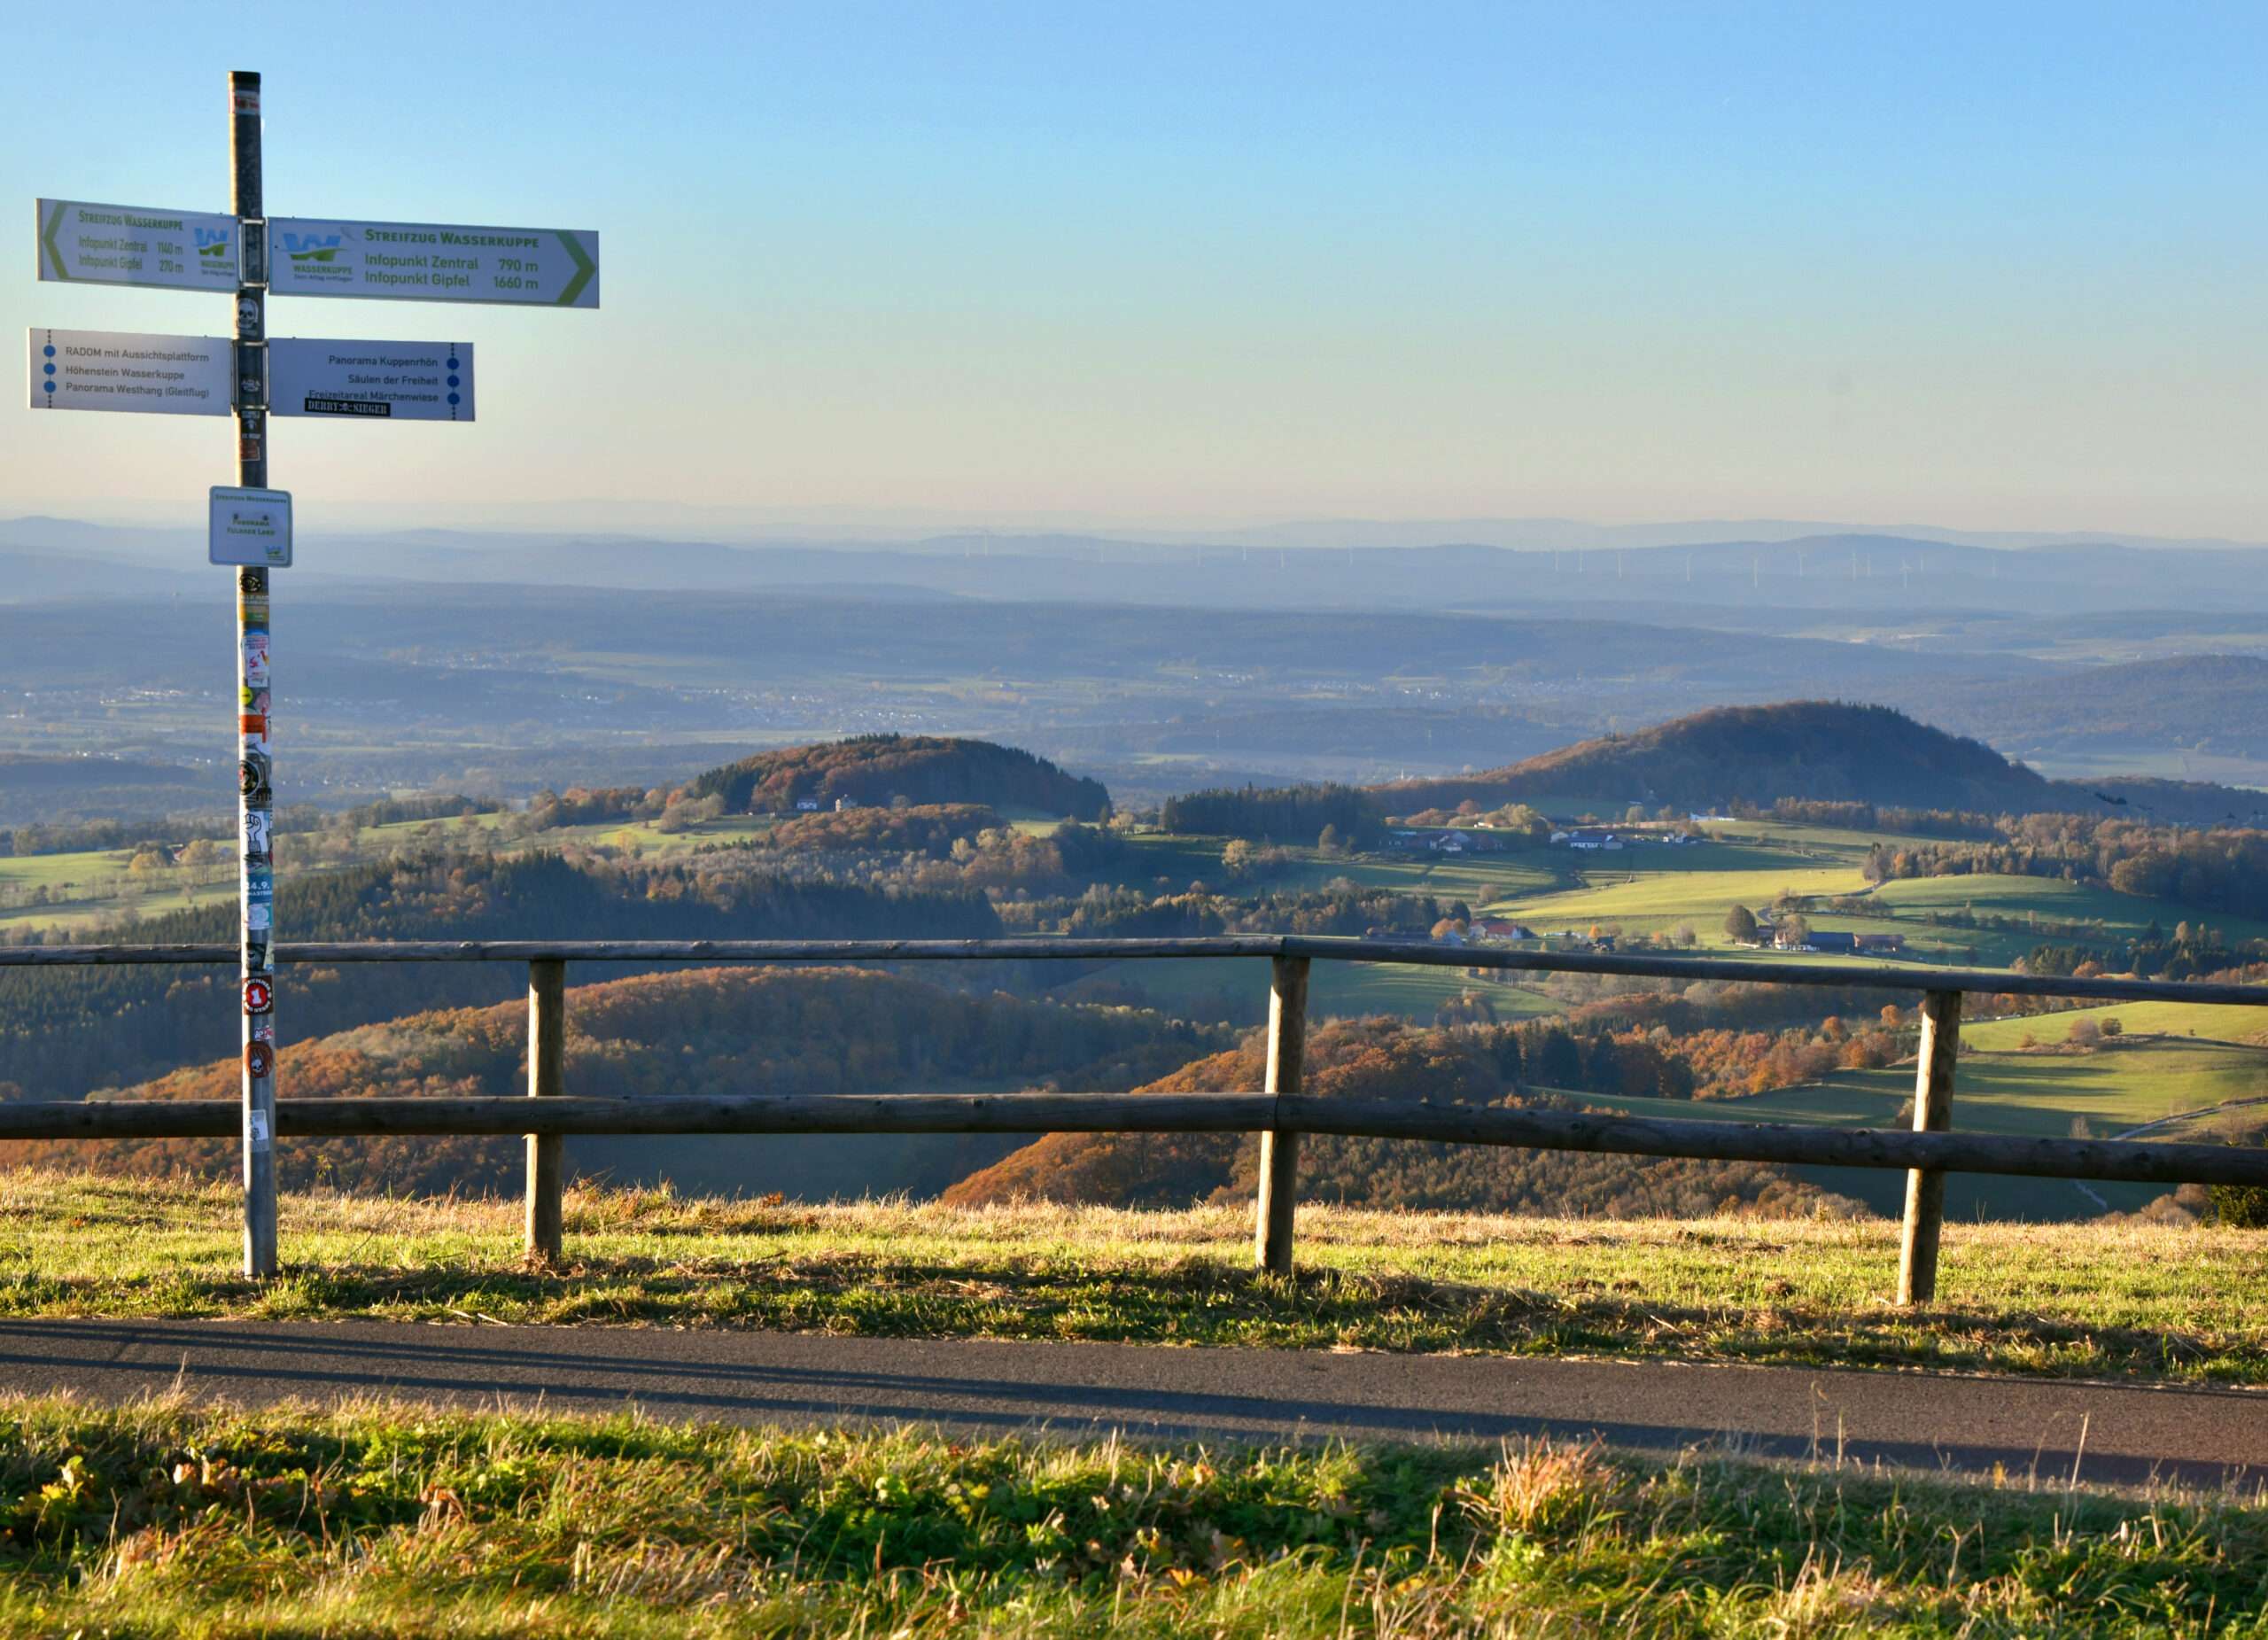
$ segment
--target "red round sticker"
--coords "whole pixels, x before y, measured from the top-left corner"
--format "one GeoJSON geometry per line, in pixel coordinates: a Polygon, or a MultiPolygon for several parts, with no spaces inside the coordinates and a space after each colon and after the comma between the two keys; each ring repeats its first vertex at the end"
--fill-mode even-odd
{"type": "Polygon", "coordinates": [[[267,1014],[271,1008],[273,1000],[272,987],[268,981],[254,978],[245,981],[243,995],[245,1013],[253,1015],[267,1014]]]}
{"type": "Polygon", "coordinates": [[[266,1042],[256,1041],[247,1045],[245,1051],[245,1065],[250,1075],[256,1078],[263,1078],[270,1076],[273,1067],[273,1055],[271,1046],[266,1042]]]}

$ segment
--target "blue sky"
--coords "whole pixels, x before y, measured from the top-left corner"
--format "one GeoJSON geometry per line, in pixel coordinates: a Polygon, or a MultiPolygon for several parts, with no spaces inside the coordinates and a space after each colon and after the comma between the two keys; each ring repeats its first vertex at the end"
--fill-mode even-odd
{"type": "MultiPolygon", "coordinates": [[[[2268,426],[2268,6],[1280,5],[1277,6],[930,5],[578,6],[75,6],[14,25],[36,107],[9,144],[21,274],[1,284],[12,324],[221,331],[226,305],[202,296],[42,287],[31,279],[34,195],[216,210],[226,206],[224,71],[264,72],[271,211],[600,229],[606,304],[598,314],[278,299],[275,334],[475,340],[483,417],[474,428],[281,425],[275,480],[338,516],[469,522],[498,507],[671,501],[760,518],[907,517],[1128,523],[1324,516],[1799,517],[2268,538],[2260,453],[2268,426]]],[[[226,476],[226,431],[193,418],[13,415],[0,435],[0,510],[153,517],[226,476]]]]}

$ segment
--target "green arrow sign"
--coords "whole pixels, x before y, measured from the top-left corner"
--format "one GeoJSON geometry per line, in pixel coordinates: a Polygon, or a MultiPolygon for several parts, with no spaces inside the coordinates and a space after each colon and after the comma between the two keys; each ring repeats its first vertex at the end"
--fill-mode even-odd
{"type": "Polygon", "coordinates": [[[40,279],[233,293],[238,285],[239,224],[231,215],[39,198],[35,204],[40,279]]]}
{"type": "Polygon", "coordinates": [[[599,235],[590,231],[281,218],[268,223],[270,291],[276,295],[351,297],[595,308],[600,305],[599,235]]]}

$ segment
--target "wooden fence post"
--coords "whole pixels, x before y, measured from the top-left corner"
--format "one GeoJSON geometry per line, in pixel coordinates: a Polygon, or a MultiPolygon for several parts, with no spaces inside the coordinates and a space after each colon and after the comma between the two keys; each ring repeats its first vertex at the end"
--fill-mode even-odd
{"type": "MultiPolygon", "coordinates": [[[[1917,1131],[1942,1131],[1949,1130],[1962,1000],[1960,991],[1927,991],[1922,1004],[1913,1129],[1917,1131]]],[[[1925,1304],[1934,1301],[1945,1189],[1945,1175],[1940,1171],[1913,1170],[1908,1172],[1897,1302],[1902,1306],[1925,1304]]]]}
{"type": "MultiPolygon", "coordinates": [[[[540,958],[529,962],[528,1091],[531,1097],[550,1097],[563,1093],[564,1014],[564,960],[540,958]]],[[[530,1257],[550,1263],[562,1257],[563,1232],[563,1139],[559,1134],[525,1136],[526,1185],[524,1220],[525,1252],[530,1257]]]]}
{"type": "MultiPolygon", "coordinates": [[[[1260,1268],[1282,1275],[1292,1271],[1299,1134],[1270,1129],[1262,1132],[1255,1220],[1255,1260],[1260,1268]]],[[[1308,958],[1278,956],[1273,959],[1265,1092],[1271,1096],[1301,1092],[1309,968],[1308,958]]]]}

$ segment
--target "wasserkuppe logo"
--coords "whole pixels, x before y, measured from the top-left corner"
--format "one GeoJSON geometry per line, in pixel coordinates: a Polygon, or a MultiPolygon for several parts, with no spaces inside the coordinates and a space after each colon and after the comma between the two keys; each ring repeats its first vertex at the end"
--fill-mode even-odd
{"type": "Polygon", "coordinates": [[[281,236],[286,253],[291,261],[299,265],[319,265],[335,262],[343,243],[343,235],[336,233],[321,235],[284,231],[281,236]]]}
{"type": "Polygon", "coordinates": [[[198,255],[205,258],[225,259],[229,250],[229,235],[228,230],[199,228],[195,230],[198,255]]]}

